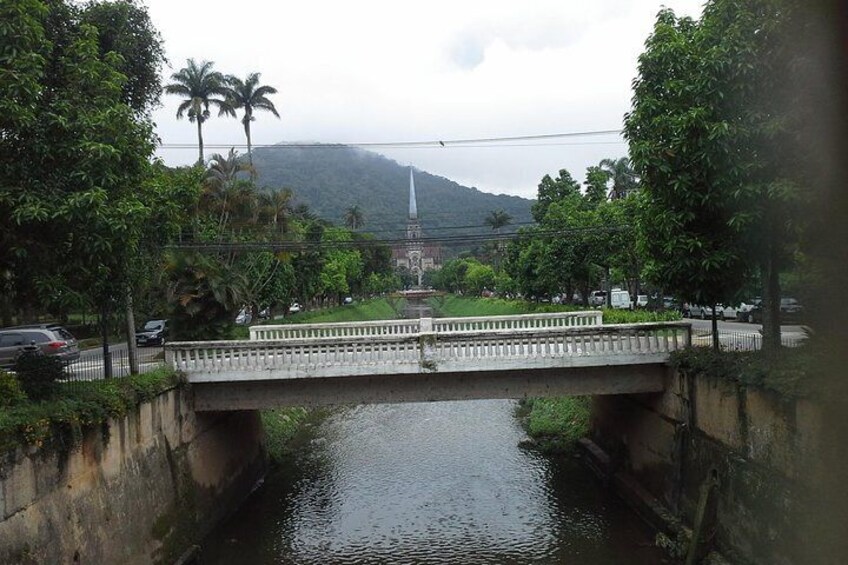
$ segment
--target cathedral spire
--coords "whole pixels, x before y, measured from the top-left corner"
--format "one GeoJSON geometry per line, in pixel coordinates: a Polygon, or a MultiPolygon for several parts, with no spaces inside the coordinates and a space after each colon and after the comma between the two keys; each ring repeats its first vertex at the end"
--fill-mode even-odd
{"type": "Polygon", "coordinates": [[[412,167],[410,167],[409,172],[409,219],[412,220],[417,219],[417,207],[415,190],[412,167]]]}

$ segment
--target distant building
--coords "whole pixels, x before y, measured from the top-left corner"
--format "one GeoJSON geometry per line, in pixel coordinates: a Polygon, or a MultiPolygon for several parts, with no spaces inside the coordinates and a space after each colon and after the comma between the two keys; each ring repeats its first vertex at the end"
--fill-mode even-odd
{"type": "Polygon", "coordinates": [[[412,169],[410,166],[409,189],[409,213],[407,222],[406,241],[402,244],[393,247],[393,260],[395,268],[407,268],[417,279],[418,285],[421,287],[423,272],[440,268],[441,264],[441,248],[437,245],[426,245],[422,240],[422,234],[421,223],[418,217],[416,196],[412,169]]]}

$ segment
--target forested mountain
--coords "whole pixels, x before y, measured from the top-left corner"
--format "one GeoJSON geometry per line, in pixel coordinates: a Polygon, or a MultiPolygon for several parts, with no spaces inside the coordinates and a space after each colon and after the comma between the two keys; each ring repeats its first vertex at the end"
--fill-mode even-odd
{"type": "MultiPolygon", "coordinates": [[[[341,225],[346,208],[358,205],[364,214],[364,231],[386,236],[404,232],[408,210],[409,169],[379,154],[353,147],[336,145],[316,147],[275,147],[254,149],[254,162],[261,186],[292,189],[296,203],[306,203],[317,215],[341,225]]],[[[484,226],[484,218],[494,210],[503,209],[511,216],[513,224],[531,221],[530,208],[533,201],[515,196],[489,194],[416,169],[414,173],[419,216],[426,237],[486,232],[492,229],[484,226]],[[454,226],[480,226],[467,230],[443,230],[454,226]]],[[[510,226],[503,231],[517,228],[510,226]]]]}

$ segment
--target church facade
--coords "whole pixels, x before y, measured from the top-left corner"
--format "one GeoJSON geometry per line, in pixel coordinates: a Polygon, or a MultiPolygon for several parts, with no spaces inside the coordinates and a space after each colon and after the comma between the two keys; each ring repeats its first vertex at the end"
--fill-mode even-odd
{"type": "Polygon", "coordinates": [[[421,222],[418,216],[416,195],[412,168],[410,166],[409,185],[409,212],[407,222],[406,237],[404,243],[397,245],[393,248],[393,260],[395,268],[406,268],[417,279],[418,287],[422,285],[423,272],[440,268],[441,264],[441,248],[437,245],[426,245],[422,238],[421,222]]]}

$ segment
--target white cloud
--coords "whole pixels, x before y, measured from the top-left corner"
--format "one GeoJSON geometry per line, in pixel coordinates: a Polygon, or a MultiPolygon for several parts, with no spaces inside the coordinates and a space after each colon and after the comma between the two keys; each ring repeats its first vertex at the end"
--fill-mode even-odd
{"type": "MultiPolygon", "coordinates": [[[[283,119],[259,114],[252,130],[255,144],[299,140],[339,142],[475,138],[618,128],[630,102],[630,84],[636,72],[636,61],[662,2],[651,0],[599,0],[594,2],[532,1],[432,1],[423,4],[391,1],[273,3],[243,0],[236,5],[215,0],[148,0],[150,15],[162,34],[173,69],[179,69],[189,57],[214,60],[219,71],[240,75],[259,70],[263,81],[281,91],[274,99],[283,119]]],[[[625,144],[597,144],[605,139],[582,139],[588,144],[529,147],[409,149],[383,150],[389,157],[488,191],[534,196],[536,185],[544,174],[566,168],[582,180],[586,167],[605,157],[625,155],[625,144]]],[[[168,149],[167,144],[196,143],[194,125],[173,118],[178,100],[165,96],[164,107],[155,114],[159,134],[166,146],[160,153],[171,164],[193,162],[197,149],[168,149]]],[[[243,132],[237,120],[212,118],[203,128],[206,144],[243,144],[243,132]]],[[[701,0],[662,1],[679,13],[698,16],[701,0]]]]}

